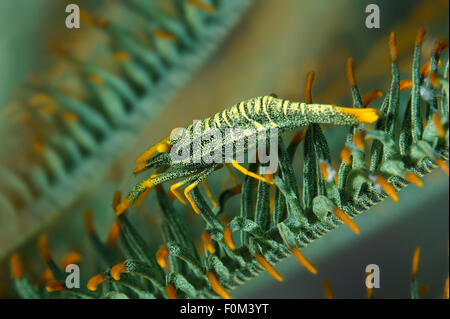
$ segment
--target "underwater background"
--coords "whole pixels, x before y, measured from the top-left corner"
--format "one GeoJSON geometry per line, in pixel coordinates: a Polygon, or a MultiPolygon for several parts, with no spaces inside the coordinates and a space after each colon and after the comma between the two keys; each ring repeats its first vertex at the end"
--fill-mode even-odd
{"type": "MultiPolygon", "coordinates": [[[[12,207],[3,199],[12,197],[5,171],[25,171],[19,159],[32,149],[33,139],[22,131],[20,120],[13,122],[9,112],[10,107],[26,100],[27,87],[23,84],[30,80],[30,70],[40,74],[50,70],[42,79],[65,78],[74,70],[67,70],[59,57],[47,49],[52,42],[78,44],[77,50],[84,59],[103,66],[105,41],[96,29],[82,23],[80,31],[64,29],[65,3],[76,3],[100,15],[118,17],[122,14],[119,1],[98,1],[90,2],[39,0],[0,0],[0,174],[0,269],[0,297],[16,296],[11,288],[7,258],[13,251],[21,251],[24,267],[37,278],[46,268],[36,249],[36,237],[43,233],[48,234],[52,253],[57,261],[70,250],[78,250],[84,258],[80,266],[83,284],[101,269],[94,249],[90,246],[83,224],[83,213],[88,209],[93,209],[96,229],[101,238],[105,238],[114,220],[111,204],[114,192],[119,189],[124,193],[141,178],[132,175],[135,158],[145,149],[168,134],[172,128],[190,124],[192,120],[204,118],[237,102],[252,97],[274,93],[289,100],[302,100],[305,75],[312,69],[316,74],[313,89],[314,101],[349,106],[353,103],[346,79],[345,62],[350,55],[355,59],[355,71],[360,90],[365,93],[377,88],[387,93],[391,77],[388,41],[390,32],[396,31],[401,77],[409,79],[415,35],[420,26],[428,30],[423,46],[423,56],[428,58],[436,40],[448,39],[449,1],[376,1],[381,9],[381,28],[367,29],[364,23],[366,17],[365,8],[371,1],[340,0],[334,1],[257,0],[235,17],[236,25],[227,27],[225,36],[208,55],[201,58],[201,65],[180,83],[157,93],[168,98],[152,111],[150,121],[132,123],[118,138],[122,146],[100,156],[94,152],[89,159],[99,168],[74,181],[66,180],[64,192],[54,185],[51,200],[34,195],[25,202],[13,201],[12,207]],[[36,205],[39,199],[45,203],[36,205]]],[[[424,297],[437,298],[442,292],[444,280],[448,275],[448,207],[449,200],[448,177],[437,169],[423,179],[424,188],[408,187],[399,193],[399,204],[388,199],[354,219],[362,231],[358,237],[345,227],[339,227],[302,250],[320,271],[315,277],[309,274],[290,257],[276,266],[285,279],[283,283],[276,283],[265,272],[231,293],[234,298],[323,298],[321,279],[329,278],[336,298],[361,298],[365,297],[364,270],[367,264],[378,264],[381,271],[381,287],[373,293],[380,298],[409,298],[411,258],[415,247],[422,246],[419,281],[429,286],[429,291],[424,297]]],[[[150,245],[158,245],[159,220],[151,213],[157,210],[153,193],[131,217],[150,245]]],[[[345,131],[326,126],[325,130],[335,159],[345,137],[345,131]]],[[[215,195],[231,181],[223,176],[209,184],[215,195]]],[[[230,201],[226,210],[239,211],[239,201],[230,201]]],[[[199,227],[188,208],[181,207],[192,221],[192,229],[199,227]]],[[[124,22],[132,25],[133,18],[124,22]]]]}

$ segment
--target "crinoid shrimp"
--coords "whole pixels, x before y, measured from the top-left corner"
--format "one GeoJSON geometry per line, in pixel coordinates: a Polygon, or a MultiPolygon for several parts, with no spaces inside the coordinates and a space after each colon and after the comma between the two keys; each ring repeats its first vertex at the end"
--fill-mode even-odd
{"type": "MultiPolygon", "coordinates": [[[[271,129],[276,129],[280,133],[313,123],[322,124],[349,125],[357,125],[363,123],[372,123],[378,120],[378,110],[370,108],[349,108],[323,104],[310,104],[285,100],[271,95],[253,98],[243,101],[197,123],[204,130],[215,129],[223,133],[228,129],[242,129],[243,137],[248,138],[251,133],[263,131],[267,132],[271,129]]],[[[173,134],[152,146],[136,159],[137,166],[133,173],[138,173],[151,168],[155,168],[159,174],[153,174],[133,187],[116,208],[116,215],[120,215],[136,201],[140,201],[157,185],[177,179],[183,179],[172,185],[170,190],[180,201],[185,202],[181,195],[177,192],[177,188],[187,184],[184,194],[197,214],[201,214],[189,193],[210,174],[222,164],[215,162],[207,162],[199,153],[204,154],[206,150],[222,148],[232,145],[233,155],[236,155],[237,136],[222,139],[218,144],[216,139],[214,145],[203,140],[198,148],[194,147],[195,142],[192,138],[196,125],[191,125],[183,130],[188,136],[179,137],[182,134],[173,134]],[[188,158],[181,161],[174,161],[172,147],[193,149],[188,158]]],[[[272,179],[251,172],[241,165],[235,159],[230,162],[236,169],[245,174],[273,185],[272,179]]],[[[248,145],[243,149],[248,152],[248,145]]]]}

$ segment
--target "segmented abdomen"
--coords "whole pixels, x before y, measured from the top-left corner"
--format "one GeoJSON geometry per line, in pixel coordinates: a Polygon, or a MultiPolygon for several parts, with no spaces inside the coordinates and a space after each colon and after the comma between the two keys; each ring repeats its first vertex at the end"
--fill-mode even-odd
{"type": "MultiPolygon", "coordinates": [[[[265,130],[272,128],[278,128],[280,132],[314,123],[323,124],[350,125],[354,125],[365,122],[370,123],[374,121],[378,118],[372,110],[367,109],[360,114],[370,115],[365,118],[360,115],[358,109],[343,108],[325,104],[308,104],[281,99],[270,96],[262,96],[243,101],[217,113],[213,116],[200,121],[201,131],[216,128],[223,132],[229,128],[239,128],[243,130],[249,129],[249,134],[254,131],[265,130]]],[[[189,125],[187,129],[189,133],[193,133],[193,125],[189,125]]]]}
{"type": "MultiPolygon", "coordinates": [[[[300,103],[294,103],[287,100],[280,99],[269,96],[261,96],[240,102],[218,113],[201,121],[201,127],[203,131],[210,128],[216,128],[222,131],[228,128],[236,128],[258,130],[264,129],[265,130],[275,127],[286,130],[288,122],[288,116],[292,114],[293,108],[300,108],[300,103]]],[[[306,125],[307,121],[301,121],[296,126],[306,125]]],[[[192,132],[192,124],[187,129],[192,132]]]]}

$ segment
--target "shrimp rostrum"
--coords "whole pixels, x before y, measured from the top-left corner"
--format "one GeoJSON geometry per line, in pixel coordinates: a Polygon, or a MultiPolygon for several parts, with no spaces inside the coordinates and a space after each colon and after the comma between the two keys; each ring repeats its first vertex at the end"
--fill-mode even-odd
{"type": "MultiPolygon", "coordinates": [[[[179,134],[172,132],[171,136],[164,139],[149,148],[136,159],[137,166],[133,173],[138,173],[153,167],[157,172],[139,183],[127,194],[116,208],[116,214],[120,215],[135,202],[140,200],[149,193],[152,188],[167,181],[181,180],[169,187],[173,194],[182,202],[186,203],[183,197],[178,193],[177,188],[186,185],[184,193],[196,213],[200,213],[189,193],[193,189],[210,174],[222,164],[205,160],[201,154],[212,149],[225,148],[236,143],[238,138],[246,137],[253,132],[267,132],[272,129],[276,129],[278,133],[311,124],[357,125],[363,123],[372,123],[378,120],[378,110],[370,108],[349,108],[323,104],[308,104],[300,102],[293,102],[271,96],[262,96],[243,101],[228,108],[212,116],[202,120],[183,129],[184,134],[179,134]],[[214,140],[214,146],[202,139],[195,148],[196,139],[191,137],[195,135],[196,127],[205,131],[214,129],[226,136],[225,132],[230,129],[242,129],[242,135],[214,140]],[[178,150],[187,148],[190,155],[182,160],[175,159],[173,154],[179,154],[178,150]]],[[[234,160],[231,164],[237,169],[245,174],[270,183],[269,179],[249,171],[234,160]]],[[[244,152],[248,152],[249,146],[245,145],[244,152]]],[[[233,153],[238,148],[232,147],[233,153]]]]}

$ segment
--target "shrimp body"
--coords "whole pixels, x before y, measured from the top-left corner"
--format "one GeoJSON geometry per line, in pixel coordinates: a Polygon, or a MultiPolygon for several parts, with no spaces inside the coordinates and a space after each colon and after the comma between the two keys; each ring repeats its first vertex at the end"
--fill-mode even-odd
{"type": "MultiPolygon", "coordinates": [[[[267,130],[271,128],[277,128],[281,132],[314,123],[321,124],[350,125],[355,125],[361,123],[372,123],[378,119],[377,112],[375,109],[357,109],[338,107],[325,104],[309,104],[281,99],[270,96],[261,96],[238,103],[201,121],[201,128],[205,130],[212,128],[218,129],[223,132],[226,128],[250,128],[256,130],[267,130]]],[[[188,125],[187,130],[191,133],[193,129],[193,125],[188,125]]]]}
{"type": "MultiPolygon", "coordinates": [[[[324,104],[308,104],[281,99],[270,96],[261,96],[238,103],[214,115],[187,127],[185,131],[187,136],[171,139],[170,143],[181,149],[190,148],[192,155],[188,163],[167,163],[171,165],[178,165],[188,167],[194,164],[193,142],[198,134],[216,129],[224,139],[201,140],[199,153],[207,147],[211,149],[224,148],[229,145],[250,137],[261,131],[267,132],[275,127],[279,133],[314,123],[320,124],[353,125],[361,123],[371,123],[378,118],[376,110],[372,109],[357,109],[345,108],[324,104]],[[226,129],[240,129],[239,134],[227,137],[226,129]],[[195,128],[196,124],[199,132],[196,136],[195,128]],[[209,142],[215,144],[210,146],[209,142]]],[[[244,150],[248,150],[247,143],[244,150]]],[[[200,164],[209,164],[201,162],[200,164]]]]}
{"type": "MultiPolygon", "coordinates": [[[[279,133],[313,123],[322,124],[349,125],[356,125],[362,123],[374,123],[378,118],[377,110],[368,108],[361,109],[340,107],[324,104],[309,104],[281,99],[271,96],[261,96],[241,102],[185,128],[182,134],[176,134],[170,138],[168,137],[146,150],[137,160],[138,165],[134,172],[138,173],[149,168],[158,168],[162,173],[145,180],[134,187],[125,198],[122,204],[115,211],[119,215],[135,201],[148,189],[167,181],[184,178],[182,182],[176,184],[183,185],[189,182],[194,187],[208,176],[219,164],[215,162],[205,162],[202,155],[205,151],[216,150],[234,144],[238,141],[249,137],[257,132],[267,132],[271,129],[277,129],[279,133]],[[178,150],[189,149],[189,159],[181,161],[174,161],[173,156],[178,150]],[[221,134],[220,138],[203,139],[205,133],[214,130],[221,134]],[[241,133],[230,137],[225,134],[228,129],[240,129],[241,133]],[[201,140],[196,139],[196,130],[200,131],[201,140]],[[198,148],[194,145],[197,140],[198,148]]],[[[248,145],[245,145],[244,152],[248,151],[248,145]]]]}

